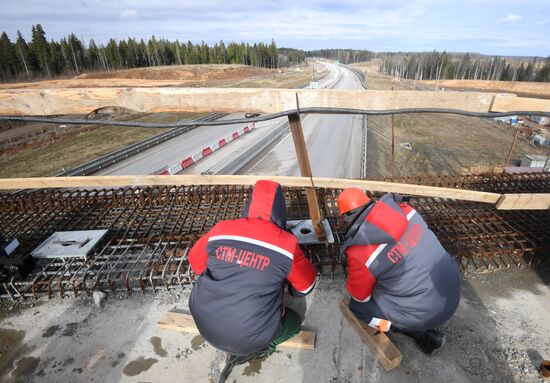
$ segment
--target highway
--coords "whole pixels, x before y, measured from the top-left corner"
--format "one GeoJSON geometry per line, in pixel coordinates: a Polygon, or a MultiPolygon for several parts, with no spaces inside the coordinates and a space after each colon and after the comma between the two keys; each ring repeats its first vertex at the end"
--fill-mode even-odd
{"type": "MultiPolygon", "coordinates": [[[[362,129],[363,118],[359,116],[321,115],[303,115],[302,122],[304,133],[307,143],[313,176],[354,178],[360,176],[362,129]]],[[[238,155],[259,142],[279,127],[286,124],[286,130],[281,137],[259,154],[252,158],[236,174],[281,175],[300,175],[292,139],[286,117],[267,123],[258,124],[253,132],[226,146],[200,162],[184,170],[181,174],[199,174],[204,173],[217,174],[221,164],[225,164],[236,159],[238,155]]],[[[354,89],[361,88],[360,82],[356,75],[343,67],[333,64],[323,63],[329,68],[329,74],[317,82],[319,88],[327,88],[354,89]]]]}
{"type": "MultiPolygon", "coordinates": [[[[305,115],[302,119],[304,133],[307,143],[312,170],[314,176],[354,178],[359,176],[361,143],[362,137],[362,116],[314,115],[305,115]]],[[[282,125],[286,125],[287,131],[275,142],[254,158],[237,173],[240,174],[300,175],[297,163],[292,139],[286,118],[256,123],[256,129],[223,147],[204,159],[184,170],[179,174],[192,174],[211,173],[213,169],[227,162],[268,135],[282,125]]],[[[236,131],[245,128],[246,124],[237,125],[207,126],[199,127],[95,173],[97,175],[124,175],[157,174],[164,168],[175,164],[236,131]]],[[[323,63],[329,70],[328,74],[317,82],[318,88],[358,89],[362,86],[354,73],[336,64],[323,63]]],[[[243,118],[239,113],[223,116],[221,120],[243,118]]]]}
{"type": "MultiPolygon", "coordinates": [[[[321,177],[355,178],[360,176],[362,132],[363,116],[323,115],[306,115],[301,118],[313,175],[321,177]]],[[[300,175],[292,138],[289,130],[279,142],[257,156],[246,166],[241,169],[238,174],[274,175],[295,176],[300,175]]],[[[330,69],[338,77],[337,81],[331,83],[331,88],[340,89],[358,89],[362,88],[359,80],[354,73],[340,66],[331,65],[330,69]]]]}
{"type": "MultiPolygon", "coordinates": [[[[168,166],[175,164],[208,146],[229,135],[233,132],[245,128],[246,124],[234,125],[208,126],[198,127],[190,131],[128,158],[98,172],[94,175],[133,175],[156,174],[162,169],[168,166]]],[[[244,115],[232,114],[220,118],[224,120],[239,118],[244,118],[244,115]]]]}

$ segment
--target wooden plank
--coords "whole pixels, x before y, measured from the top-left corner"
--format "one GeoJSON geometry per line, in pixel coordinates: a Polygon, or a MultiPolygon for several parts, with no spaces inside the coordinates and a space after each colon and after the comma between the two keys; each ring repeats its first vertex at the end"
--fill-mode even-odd
{"type": "MultiPolygon", "coordinates": [[[[302,177],[312,178],[311,168],[306,144],[303,132],[300,116],[297,114],[292,114],[288,116],[289,124],[292,136],[297,158],[302,177]]],[[[312,186],[305,189],[309,213],[315,232],[319,241],[326,241],[326,233],[322,223],[322,214],[320,209],[316,189],[312,186]]]]}
{"type": "Polygon", "coordinates": [[[133,88],[121,87],[110,88],[20,89],[0,89],[0,115],[38,115],[85,114],[102,107],[115,106],[127,108],[139,112],[153,113],[158,112],[219,112],[232,113],[245,112],[274,113],[296,109],[296,93],[300,97],[300,108],[317,107],[349,108],[358,109],[379,110],[409,108],[448,108],[476,112],[488,112],[495,95],[490,93],[474,92],[389,91],[379,90],[293,89],[226,88],[189,88],[161,87],[157,88],[137,87],[133,88]]]}
{"type": "MultiPolygon", "coordinates": [[[[163,314],[157,322],[158,327],[177,331],[186,333],[199,334],[199,332],[191,315],[190,314],[174,311],[170,311],[163,314]]],[[[316,332],[302,330],[299,334],[279,345],[282,347],[312,350],[315,348],[316,332]]]]}
{"type": "MultiPolygon", "coordinates": [[[[10,190],[48,188],[63,188],[110,187],[160,185],[253,185],[256,181],[267,178],[285,186],[294,187],[311,187],[311,179],[303,177],[271,176],[238,176],[224,175],[220,176],[210,175],[144,175],[142,176],[91,176],[57,177],[13,178],[0,179],[0,190],[10,190]]],[[[362,180],[326,178],[313,177],[312,179],[316,187],[343,189],[349,187],[356,187],[375,192],[388,192],[433,197],[446,198],[495,204],[500,198],[502,194],[475,191],[407,184],[362,180]]]]}
{"type": "Polygon", "coordinates": [[[518,97],[508,94],[497,94],[490,109],[491,112],[525,111],[544,112],[550,112],[550,100],[524,97],[518,97]]]}
{"type": "Polygon", "coordinates": [[[376,330],[357,318],[349,308],[349,299],[345,299],[340,302],[340,308],[343,315],[352,326],[361,338],[370,348],[379,362],[380,362],[386,371],[389,371],[401,365],[402,361],[402,355],[398,348],[392,343],[385,333],[376,330]]]}
{"type": "Polygon", "coordinates": [[[29,82],[7,83],[0,84],[0,89],[10,90],[19,89],[57,89],[80,88],[100,88],[123,87],[181,87],[192,86],[202,81],[194,80],[180,80],[176,79],[162,80],[114,78],[102,79],[93,79],[74,78],[70,79],[66,79],[46,80],[34,82],[29,82]]]}
{"type": "Polygon", "coordinates": [[[497,203],[496,208],[499,210],[543,210],[550,209],[550,194],[538,193],[523,193],[521,194],[504,194],[497,203]]]}
{"type": "Polygon", "coordinates": [[[168,311],[162,315],[160,319],[157,321],[157,325],[160,327],[187,333],[198,334],[199,332],[196,326],[192,316],[188,314],[175,311],[168,311]]]}
{"type": "Polygon", "coordinates": [[[396,183],[376,181],[347,179],[315,178],[313,178],[314,183],[317,187],[334,188],[342,189],[340,188],[357,187],[366,190],[380,192],[389,192],[399,194],[407,194],[421,196],[465,200],[474,202],[491,203],[496,203],[500,197],[500,194],[496,193],[482,192],[458,189],[409,184],[396,183]]]}

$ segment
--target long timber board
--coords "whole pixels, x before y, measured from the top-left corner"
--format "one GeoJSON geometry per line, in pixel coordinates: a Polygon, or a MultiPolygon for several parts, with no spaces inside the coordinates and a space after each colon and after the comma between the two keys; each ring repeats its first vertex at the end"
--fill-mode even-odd
{"type": "Polygon", "coordinates": [[[295,187],[319,187],[337,189],[343,189],[349,187],[356,187],[374,192],[387,192],[419,196],[459,200],[484,203],[496,204],[497,209],[506,210],[544,210],[550,208],[550,193],[543,193],[505,194],[430,186],[376,181],[347,179],[270,176],[190,175],[145,175],[141,176],[92,176],[58,177],[16,178],[0,179],[0,190],[10,190],[52,188],[120,187],[125,186],[182,185],[190,186],[195,185],[252,185],[257,181],[266,178],[277,182],[284,186],[295,187]]]}
{"type": "Polygon", "coordinates": [[[389,110],[411,108],[427,108],[454,109],[472,112],[550,111],[550,100],[518,97],[512,94],[502,94],[474,92],[393,91],[371,90],[304,89],[209,88],[141,87],[105,87],[98,88],[0,89],[0,115],[14,115],[41,116],[71,114],[85,114],[104,107],[114,106],[126,108],[139,112],[153,113],[164,112],[216,112],[231,113],[244,112],[277,113],[296,109],[296,94],[299,99],[301,108],[315,107],[361,109],[368,110],[389,110]]]}

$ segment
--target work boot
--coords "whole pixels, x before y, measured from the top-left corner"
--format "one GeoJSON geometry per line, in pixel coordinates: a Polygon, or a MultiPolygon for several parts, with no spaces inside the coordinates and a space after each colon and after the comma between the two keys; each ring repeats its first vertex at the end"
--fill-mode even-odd
{"type": "Polygon", "coordinates": [[[224,368],[221,372],[217,383],[225,383],[231,372],[234,367],[238,365],[243,364],[253,359],[261,359],[266,357],[267,355],[266,349],[263,349],[255,353],[246,355],[242,355],[227,353],[226,364],[224,368]]]}
{"type": "Polygon", "coordinates": [[[424,353],[428,355],[432,355],[443,347],[446,342],[446,336],[445,334],[434,329],[430,329],[425,332],[423,337],[416,339],[415,338],[415,342],[424,353]]]}

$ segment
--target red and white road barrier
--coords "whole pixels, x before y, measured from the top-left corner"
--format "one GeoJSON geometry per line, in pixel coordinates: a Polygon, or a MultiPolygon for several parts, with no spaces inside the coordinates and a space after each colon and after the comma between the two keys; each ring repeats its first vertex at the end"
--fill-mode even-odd
{"type": "Polygon", "coordinates": [[[183,170],[184,169],[190,166],[194,163],[194,161],[192,157],[189,157],[180,162],[183,170]]]}
{"type": "Polygon", "coordinates": [[[196,163],[202,159],[210,155],[217,150],[228,144],[238,138],[246,134],[251,132],[255,128],[255,124],[253,124],[252,127],[247,126],[240,130],[234,132],[230,135],[224,138],[219,139],[217,142],[211,145],[204,148],[200,151],[195,153],[179,162],[171,166],[165,167],[158,175],[171,175],[176,174],[196,163]]]}

